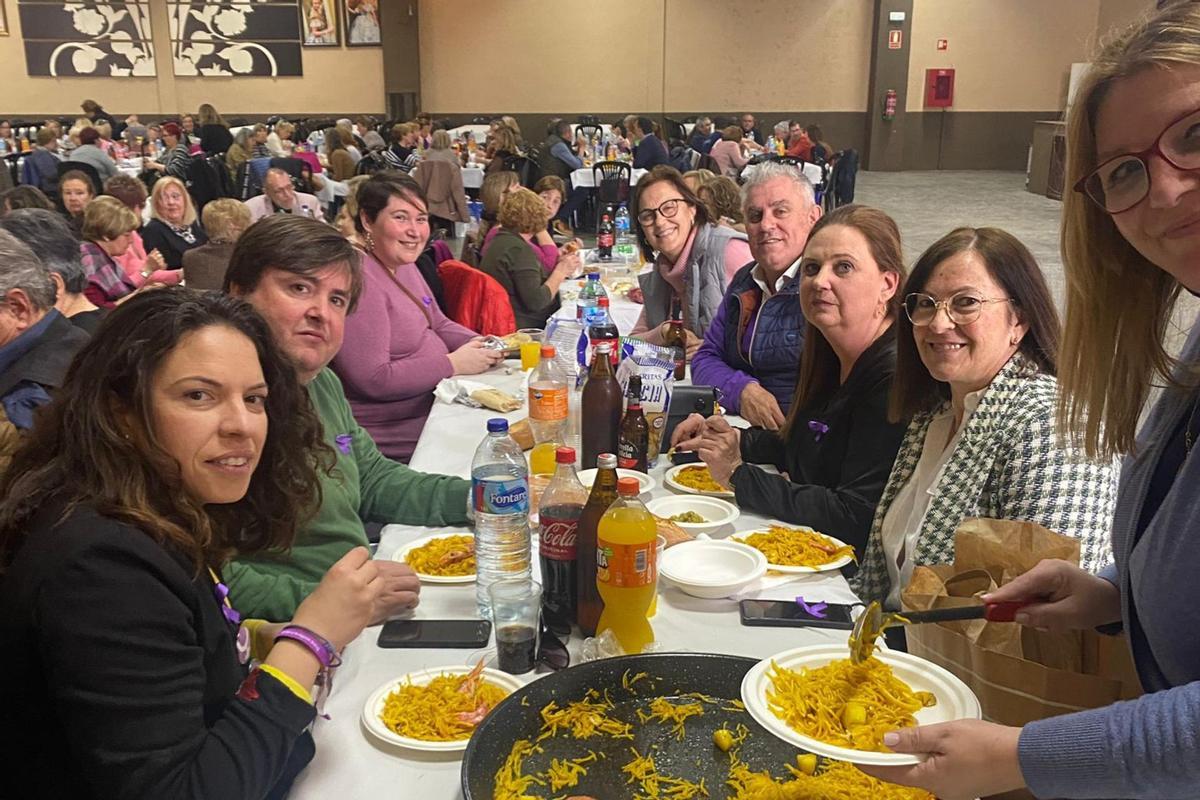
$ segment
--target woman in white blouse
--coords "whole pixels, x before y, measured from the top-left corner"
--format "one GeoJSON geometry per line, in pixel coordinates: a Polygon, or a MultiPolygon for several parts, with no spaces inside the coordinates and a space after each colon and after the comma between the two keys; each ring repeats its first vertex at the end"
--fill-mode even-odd
{"type": "Polygon", "coordinates": [[[1117,475],[1112,462],[1092,463],[1080,451],[1060,446],[1055,432],[1056,361],[1060,331],[1059,319],[1043,276],[1030,251],[1012,235],[995,228],[959,228],[935,243],[918,259],[907,284],[904,316],[899,319],[897,365],[891,401],[893,419],[912,418],[874,517],[861,570],[853,585],[864,601],[881,600],[887,608],[900,608],[900,593],[916,566],[953,562],[955,529],[968,516],[1031,521],[1080,540],[1080,566],[1094,572],[1110,561],[1109,538],[1117,475]]]}

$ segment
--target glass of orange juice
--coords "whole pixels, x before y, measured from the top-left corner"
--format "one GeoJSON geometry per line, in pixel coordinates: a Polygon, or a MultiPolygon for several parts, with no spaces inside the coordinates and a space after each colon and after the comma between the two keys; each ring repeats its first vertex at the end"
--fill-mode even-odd
{"type": "Polygon", "coordinates": [[[522,371],[528,371],[536,368],[540,360],[540,355],[543,333],[542,329],[529,328],[517,330],[517,334],[524,334],[529,337],[528,341],[522,340],[519,347],[522,371]]]}

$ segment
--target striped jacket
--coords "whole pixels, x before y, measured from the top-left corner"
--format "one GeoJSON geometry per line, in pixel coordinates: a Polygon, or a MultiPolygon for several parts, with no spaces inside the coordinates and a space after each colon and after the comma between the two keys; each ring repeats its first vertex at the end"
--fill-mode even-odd
{"type": "MultiPolygon", "coordinates": [[[[1019,354],[1010,359],[993,380],[966,425],[934,491],[913,557],[917,566],[950,563],[954,558],[954,533],[963,519],[971,517],[1033,521],[1051,530],[1081,540],[1081,567],[1095,573],[1112,560],[1110,538],[1118,474],[1115,464],[1089,462],[1081,450],[1060,447],[1056,441],[1055,410],[1057,379],[1040,373],[1032,362],[1019,354]]],[[[919,462],[928,428],[933,418],[947,409],[947,402],[934,410],[918,414],[909,425],[873,519],[861,570],[852,581],[852,587],[864,601],[884,600],[891,589],[881,536],[882,520],[899,492],[911,478],[919,462]]]]}

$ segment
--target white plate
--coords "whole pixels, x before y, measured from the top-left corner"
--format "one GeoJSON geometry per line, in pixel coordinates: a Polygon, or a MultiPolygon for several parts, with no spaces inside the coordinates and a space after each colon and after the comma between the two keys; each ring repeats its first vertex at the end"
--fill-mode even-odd
{"type": "MultiPolygon", "coordinates": [[[[640,493],[644,494],[654,490],[657,486],[655,479],[647,474],[634,470],[619,468],[617,470],[618,479],[629,477],[636,478],[639,483],[640,493]]],[[[579,481],[590,490],[598,470],[594,468],[581,471],[577,473],[579,481]]]]}
{"type": "Polygon", "coordinates": [[[733,498],[735,495],[732,490],[718,491],[713,492],[707,491],[702,491],[685,486],[677,482],[675,478],[681,471],[689,467],[698,466],[703,466],[702,462],[697,464],[683,464],[674,466],[667,471],[664,476],[664,484],[672,489],[689,494],[728,498],[733,498]]]}
{"type": "MultiPolygon", "coordinates": [[[[416,685],[426,685],[442,674],[457,675],[468,674],[473,666],[447,666],[413,672],[388,682],[372,693],[367,700],[362,711],[362,722],[367,731],[384,742],[412,749],[434,752],[456,752],[465,750],[470,737],[451,741],[430,741],[401,736],[386,727],[380,718],[386,696],[406,682],[416,685]]],[[[490,683],[506,690],[511,694],[525,685],[523,681],[516,677],[495,669],[485,668],[481,675],[490,683]]]]}
{"type": "MultiPolygon", "coordinates": [[[[408,543],[399,548],[392,556],[392,560],[405,563],[407,554],[413,550],[440,538],[457,535],[471,535],[465,531],[461,533],[443,533],[435,534],[418,539],[408,543]]],[[[475,573],[459,576],[439,576],[417,573],[422,582],[433,584],[462,584],[473,583],[476,578],[475,573]]]]}
{"type": "Polygon", "coordinates": [[[736,521],[740,515],[740,511],[735,505],[719,498],[696,495],[670,495],[656,498],[647,503],[648,510],[657,516],[667,518],[691,510],[704,518],[707,522],[699,523],[675,522],[681,529],[695,533],[711,533],[724,525],[736,521]]]}
{"type": "MultiPolygon", "coordinates": [[[[771,711],[767,699],[767,693],[771,686],[769,672],[772,660],[781,667],[797,670],[802,667],[817,668],[836,660],[850,657],[847,646],[834,644],[801,647],[779,653],[756,664],[746,675],[741,686],[741,697],[750,715],[772,734],[807,751],[830,758],[856,764],[877,765],[903,765],[920,763],[923,759],[913,755],[884,752],[862,751],[829,744],[796,732],[771,711]]],[[[980,704],[970,688],[955,676],[939,666],[906,653],[889,650],[877,650],[875,656],[891,667],[896,677],[907,684],[913,691],[929,691],[937,698],[937,705],[919,710],[913,715],[920,726],[961,719],[981,719],[980,704]]]]}
{"type": "MultiPolygon", "coordinates": [[[[813,567],[789,565],[779,565],[768,562],[768,569],[777,572],[793,574],[814,573],[837,570],[852,562],[854,557],[846,555],[818,567],[813,567]]],[[[754,533],[767,533],[769,529],[761,528],[737,533],[731,538],[740,541],[754,533]]],[[[823,533],[819,535],[824,537],[837,547],[848,546],[843,541],[823,533]]],[[[807,526],[779,523],[779,526],[812,531],[815,530],[807,526]]]]}
{"type": "Polygon", "coordinates": [[[767,568],[766,559],[760,551],[742,544],[725,540],[700,539],[681,543],[664,551],[659,573],[688,594],[702,598],[715,599],[731,596],[763,575],[767,568]]]}

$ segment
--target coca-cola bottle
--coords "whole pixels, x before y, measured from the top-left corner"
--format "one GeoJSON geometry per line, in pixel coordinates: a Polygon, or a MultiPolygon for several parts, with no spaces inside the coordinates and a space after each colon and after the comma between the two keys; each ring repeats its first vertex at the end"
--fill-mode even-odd
{"type": "Polygon", "coordinates": [[[616,236],[616,232],[612,205],[606,205],[597,229],[597,257],[602,261],[611,261],[616,236]]]}
{"type": "Polygon", "coordinates": [[[576,544],[577,560],[577,622],[583,636],[594,636],[604,604],[596,585],[596,564],[598,528],[600,520],[617,498],[617,459],[614,453],[604,453],[597,458],[597,473],[579,521],[576,544]]]}
{"type": "Polygon", "coordinates": [[[539,521],[540,526],[539,555],[543,589],[543,613],[549,622],[570,626],[576,622],[577,582],[577,529],[589,492],[579,481],[575,469],[576,451],[570,447],[559,447],[556,452],[557,469],[542,498],[539,521]]]}

